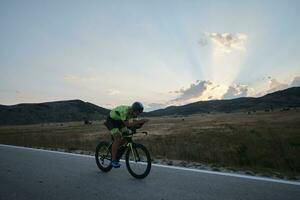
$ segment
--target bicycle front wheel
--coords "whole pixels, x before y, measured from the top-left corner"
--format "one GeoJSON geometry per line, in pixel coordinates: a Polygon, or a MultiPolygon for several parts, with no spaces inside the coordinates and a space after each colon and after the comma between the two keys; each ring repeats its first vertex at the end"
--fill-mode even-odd
{"type": "Polygon", "coordinates": [[[103,172],[107,172],[111,170],[112,169],[111,160],[112,156],[111,155],[111,144],[110,146],[108,142],[100,142],[97,146],[96,148],[95,157],[97,165],[101,171],[102,170],[103,172]]]}
{"type": "Polygon", "coordinates": [[[136,178],[141,179],[146,177],[149,173],[151,169],[151,158],[149,153],[147,149],[141,144],[132,143],[132,148],[128,148],[125,156],[126,164],[128,170],[131,175],[136,178]]]}

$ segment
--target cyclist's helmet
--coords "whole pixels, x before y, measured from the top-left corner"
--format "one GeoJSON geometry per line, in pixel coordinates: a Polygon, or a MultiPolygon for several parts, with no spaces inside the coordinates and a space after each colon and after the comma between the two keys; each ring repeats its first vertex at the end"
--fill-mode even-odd
{"type": "Polygon", "coordinates": [[[133,112],[134,111],[138,111],[136,112],[142,113],[144,109],[143,105],[141,104],[143,103],[138,102],[134,102],[132,105],[133,112]]]}

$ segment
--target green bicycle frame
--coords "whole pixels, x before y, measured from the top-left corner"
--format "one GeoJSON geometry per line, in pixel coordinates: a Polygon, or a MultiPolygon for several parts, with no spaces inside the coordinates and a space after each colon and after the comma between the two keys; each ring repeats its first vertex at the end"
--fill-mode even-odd
{"type": "MultiPolygon", "coordinates": [[[[131,151],[133,155],[135,161],[137,161],[137,157],[134,150],[133,145],[132,136],[128,136],[126,137],[127,141],[126,147],[129,148],[130,148],[131,151]]],[[[107,156],[109,153],[109,149],[111,149],[113,144],[113,142],[111,142],[107,150],[107,156]]]]}
{"type": "MultiPolygon", "coordinates": [[[[133,142],[132,138],[133,134],[129,134],[131,135],[123,136],[126,138],[127,142],[126,147],[131,149],[129,150],[131,151],[134,158],[134,161],[137,162],[137,161],[139,157],[139,156],[138,152],[134,150],[133,146],[133,142]]],[[[110,147],[111,149],[111,147],[113,143],[114,142],[111,142],[110,147]]],[[[141,132],[146,134],[148,133],[146,132],[141,132]]]]}
{"type": "Polygon", "coordinates": [[[129,148],[130,148],[131,151],[135,161],[137,161],[137,158],[134,151],[133,146],[132,135],[128,136],[127,137],[125,136],[127,140],[127,145],[125,145],[129,148]]]}
{"type": "Polygon", "coordinates": [[[133,142],[132,144],[131,142],[127,144],[127,147],[129,147],[133,155],[135,161],[137,161],[135,153],[133,148],[133,144],[132,146],[133,142]]]}

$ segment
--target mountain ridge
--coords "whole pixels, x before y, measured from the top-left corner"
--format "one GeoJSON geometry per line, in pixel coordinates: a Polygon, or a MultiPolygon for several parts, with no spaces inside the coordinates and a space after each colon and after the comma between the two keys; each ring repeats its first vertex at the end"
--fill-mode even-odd
{"type": "Polygon", "coordinates": [[[201,113],[220,112],[248,111],[265,110],[288,107],[300,107],[300,87],[292,87],[287,89],[267,94],[261,97],[243,97],[232,99],[219,100],[201,101],[196,102],[180,106],[170,106],[163,109],[160,109],[144,114],[146,116],[154,116],[177,115],[185,115],[201,113]]]}
{"type": "MultiPolygon", "coordinates": [[[[8,106],[0,105],[0,125],[10,125],[33,124],[39,123],[60,122],[80,121],[91,120],[98,120],[105,119],[110,110],[81,100],[76,99],[74,100],[67,100],[39,103],[24,103],[8,106]]],[[[249,112],[259,110],[270,110],[279,108],[296,107],[300,107],[300,87],[294,87],[275,92],[259,97],[242,97],[234,99],[219,100],[201,101],[196,102],[180,106],[170,106],[165,108],[143,113],[142,116],[147,117],[167,116],[174,115],[186,115],[206,113],[217,112],[224,112],[226,113],[231,112],[244,111],[249,112]]]]}
{"type": "Polygon", "coordinates": [[[100,107],[91,103],[76,99],[76,100],[57,101],[40,103],[23,103],[15,105],[8,106],[0,105],[0,125],[11,125],[34,124],[38,123],[61,122],[79,121],[92,120],[97,120],[104,119],[110,110],[105,108],[100,107]]]}

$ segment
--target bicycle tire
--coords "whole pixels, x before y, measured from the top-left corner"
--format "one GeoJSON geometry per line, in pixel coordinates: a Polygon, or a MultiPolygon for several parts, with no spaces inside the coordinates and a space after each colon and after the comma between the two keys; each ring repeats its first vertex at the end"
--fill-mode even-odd
{"type": "Polygon", "coordinates": [[[138,149],[142,151],[143,151],[146,156],[146,160],[145,164],[147,165],[146,169],[143,173],[139,174],[136,173],[131,167],[130,163],[130,159],[131,149],[129,148],[127,149],[125,157],[126,165],[128,172],[134,177],[138,179],[141,179],[146,177],[150,173],[151,167],[151,159],[150,154],[146,148],[146,147],[141,144],[133,143],[133,147],[134,151],[138,151],[136,150],[138,149]]]}
{"type": "Polygon", "coordinates": [[[110,146],[108,142],[101,142],[97,145],[95,153],[95,157],[96,163],[99,169],[104,172],[108,172],[112,169],[111,160],[112,155],[111,154],[111,150],[110,146]],[[101,152],[99,151],[103,148],[106,148],[108,152],[107,153],[106,151],[107,155],[100,155],[101,152]],[[106,166],[103,164],[104,160],[105,159],[110,163],[106,166]],[[100,156],[105,157],[107,156],[107,158],[102,158],[101,160],[100,156]]]}

